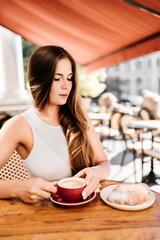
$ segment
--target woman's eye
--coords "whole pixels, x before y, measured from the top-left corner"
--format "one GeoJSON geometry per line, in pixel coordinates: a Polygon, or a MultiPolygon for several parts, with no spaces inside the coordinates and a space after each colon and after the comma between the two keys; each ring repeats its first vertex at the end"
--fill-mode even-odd
{"type": "Polygon", "coordinates": [[[73,77],[67,79],[68,81],[72,81],[73,79],[73,77]]]}
{"type": "Polygon", "coordinates": [[[61,79],[56,78],[53,80],[58,81],[61,79]]]}

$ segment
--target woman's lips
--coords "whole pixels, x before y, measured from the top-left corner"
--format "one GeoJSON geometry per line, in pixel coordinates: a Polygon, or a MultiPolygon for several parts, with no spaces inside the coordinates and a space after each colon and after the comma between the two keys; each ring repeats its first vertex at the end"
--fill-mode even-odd
{"type": "Polygon", "coordinates": [[[68,97],[68,94],[59,94],[59,96],[64,97],[68,97]]]}

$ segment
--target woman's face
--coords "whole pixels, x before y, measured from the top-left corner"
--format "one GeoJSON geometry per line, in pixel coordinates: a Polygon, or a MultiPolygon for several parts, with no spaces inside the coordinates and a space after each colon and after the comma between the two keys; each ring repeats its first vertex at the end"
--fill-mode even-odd
{"type": "Polygon", "coordinates": [[[49,100],[49,104],[56,105],[64,105],[67,101],[69,95],[72,88],[72,77],[73,75],[71,63],[69,59],[68,58],[64,58],[58,61],[56,66],[55,73],[53,81],[51,88],[49,100]]]}

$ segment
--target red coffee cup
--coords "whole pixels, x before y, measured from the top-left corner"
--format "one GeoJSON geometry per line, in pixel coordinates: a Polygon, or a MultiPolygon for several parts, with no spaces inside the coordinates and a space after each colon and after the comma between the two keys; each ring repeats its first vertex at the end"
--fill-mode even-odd
{"type": "Polygon", "coordinates": [[[82,199],[82,192],[86,185],[85,179],[81,178],[73,177],[69,177],[71,178],[65,178],[59,181],[58,184],[58,193],[62,198],[64,200],[69,202],[73,202],[78,201],[82,199]]]}

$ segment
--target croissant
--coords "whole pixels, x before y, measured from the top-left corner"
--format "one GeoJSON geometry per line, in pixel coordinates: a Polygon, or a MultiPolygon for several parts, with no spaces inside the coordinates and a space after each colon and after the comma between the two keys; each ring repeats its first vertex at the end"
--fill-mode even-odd
{"type": "Polygon", "coordinates": [[[115,187],[107,196],[107,200],[113,203],[129,205],[133,205],[140,204],[148,200],[149,198],[149,188],[146,184],[142,183],[138,183],[134,184],[120,184],[115,187]]]}

